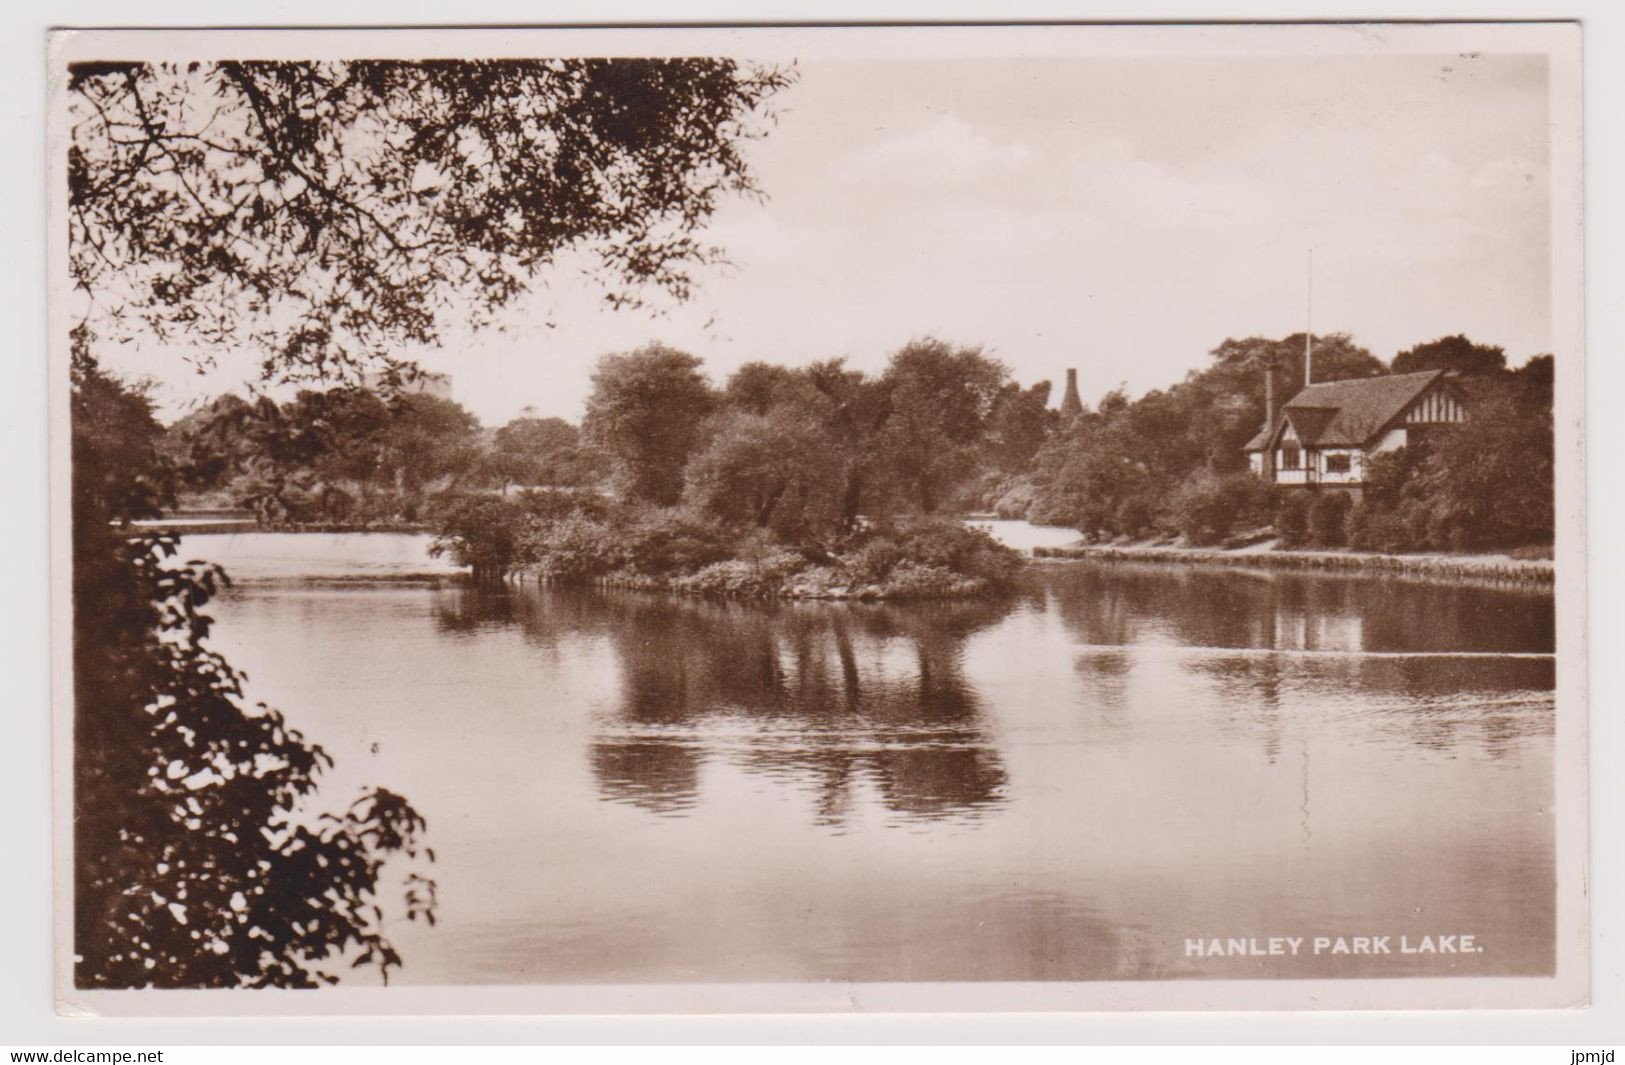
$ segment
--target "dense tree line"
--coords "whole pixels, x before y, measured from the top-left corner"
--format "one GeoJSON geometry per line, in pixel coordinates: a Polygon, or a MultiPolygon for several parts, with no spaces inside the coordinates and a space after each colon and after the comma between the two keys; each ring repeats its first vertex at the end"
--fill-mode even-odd
{"type": "MultiPolygon", "coordinates": [[[[1502,350],[1451,336],[1400,352],[1393,365],[1405,371],[1448,369],[1468,402],[1471,419],[1420,444],[1374,458],[1361,506],[1334,492],[1273,491],[1249,472],[1244,447],[1264,422],[1264,370],[1274,368],[1279,405],[1302,387],[1302,334],[1284,338],[1227,340],[1212,352],[1212,363],[1173,386],[1132,399],[1118,389],[1064,423],[1048,406],[1049,382],[1022,387],[980,350],[922,338],[895,352],[883,373],[863,374],[834,359],[797,368],[749,362],[717,386],[696,357],[659,344],[601,358],[581,427],[553,418],[522,417],[490,432],[452,401],[410,392],[385,398],[358,387],[306,392],[283,404],[226,397],[172,426],[164,444],[190,472],[189,489],[253,511],[267,524],[433,522],[469,512],[468,498],[525,489],[586,489],[636,508],[660,510],[793,547],[831,548],[876,520],[987,510],[1076,529],[1093,540],[1179,536],[1196,545],[1275,535],[1283,545],[1389,550],[1510,548],[1549,539],[1552,525],[1551,360],[1547,355],[1509,371],[1502,350]]],[[[1343,334],[1314,341],[1315,379],[1342,380],[1387,374],[1391,368],[1343,334]]]]}
{"type": "Polygon", "coordinates": [[[282,404],[262,395],[252,402],[230,393],[170,425],[161,445],[184,473],[184,502],[193,507],[236,507],[251,510],[262,525],[277,527],[311,524],[356,526],[428,521],[443,501],[464,491],[506,491],[513,486],[574,487],[598,482],[606,467],[580,441],[578,428],[560,419],[522,416],[488,433],[471,412],[449,399],[417,392],[380,393],[353,385],[321,391],[304,390],[282,404]]]}
{"type": "MultiPolygon", "coordinates": [[[[1189,534],[1194,539],[1210,542],[1242,524],[1267,525],[1270,520],[1268,491],[1246,472],[1245,445],[1265,421],[1264,372],[1273,367],[1278,379],[1278,402],[1285,402],[1303,379],[1303,335],[1276,340],[1253,338],[1227,340],[1211,353],[1212,363],[1171,387],[1131,400],[1120,390],[1109,393],[1055,434],[1039,456],[1034,497],[1026,515],[1038,522],[1071,526],[1094,538],[1189,534]]],[[[1344,334],[1316,338],[1313,355],[1316,378],[1326,380],[1368,377],[1387,372],[1383,363],[1344,334]]]]}
{"type": "Polygon", "coordinates": [[[817,536],[851,529],[860,516],[908,511],[931,515],[962,506],[967,485],[990,465],[1032,456],[1052,420],[1041,399],[1050,390],[1047,382],[1024,391],[1009,380],[1008,369],[979,350],[921,338],[894,352],[882,374],[869,376],[834,359],[795,369],[758,362],[745,364],[716,390],[702,377],[700,360],[658,345],[602,359],[583,426],[587,439],[613,458],[618,480],[626,496],[664,506],[686,498],[725,520],[817,536]]]}
{"type": "Polygon", "coordinates": [[[1040,522],[1075,527],[1091,540],[1181,536],[1193,544],[1219,544],[1240,537],[1276,537],[1284,547],[1344,547],[1391,551],[1509,548],[1550,542],[1553,526],[1552,358],[1539,355],[1517,370],[1507,369],[1504,351],[1453,335],[1399,352],[1391,369],[1344,334],[1314,339],[1314,380],[1329,381],[1435,369],[1452,371],[1465,395],[1470,418],[1419,443],[1375,458],[1361,503],[1337,491],[1272,490],[1247,470],[1244,446],[1265,422],[1265,370],[1276,373],[1278,405],[1290,399],[1303,382],[1303,335],[1279,339],[1229,339],[1212,351],[1212,363],[1173,386],[1132,400],[1117,390],[1049,436],[1032,473],[1004,497],[1000,510],[1040,522]]]}

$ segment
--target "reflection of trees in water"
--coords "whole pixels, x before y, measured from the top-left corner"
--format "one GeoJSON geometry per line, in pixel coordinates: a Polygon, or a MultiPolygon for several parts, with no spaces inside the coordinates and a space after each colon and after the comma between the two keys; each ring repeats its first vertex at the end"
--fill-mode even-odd
{"type": "Polygon", "coordinates": [[[679,814],[695,806],[699,790],[699,759],[693,747],[678,742],[650,740],[610,743],[598,742],[593,745],[590,756],[592,772],[605,794],[660,814],[679,814]]]}
{"type": "Polygon", "coordinates": [[[1082,642],[1097,644],[1125,643],[1166,632],[1189,646],[1398,651],[1428,650],[1550,652],[1556,646],[1553,596],[1545,590],[1466,584],[1429,583],[1386,578],[1143,565],[1082,565],[1055,567],[1050,587],[1061,616],[1082,642]]]}
{"type": "MultiPolygon", "coordinates": [[[[1078,566],[1057,568],[1050,585],[1052,605],[1081,645],[1172,643],[1190,648],[1331,652],[1324,655],[1179,655],[1141,666],[1195,672],[1223,688],[1222,704],[1235,709],[1237,726],[1261,734],[1267,759],[1273,764],[1281,753],[1284,704],[1351,705],[1340,694],[1359,692],[1358,711],[1366,725],[1419,746],[1443,750],[1470,743],[1496,758],[1512,750],[1520,738],[1551,733],[1550,693],[1555,683],[1555,662],[1549,658],[1379,657],[1392,652],[1549,653],[1555,641],[1552,595],[1539,589],[1423,583],[1379,578],[1208,570],[1168,566],[1078,566]]],[[[1132,651],[1123,656],[1080,655],[1077,668],[1094,690],[1112,691],[1100,682],[1132,667],[1132,651]]]]}
{"type": "Polygon", "coordinates": [[[1556,664],[1550,659],[1352,658],[1304,658],[1259,656],[1193,659],[1184,666],[1213,680],[1223,690],[1223,704],[1237,709],[1236,726],[1262,735],[1266,753],[1272,765],[1278,756],[1285,722],[1294,707],[1318,715],[1357,714],[1359,730],[1441,752],[1471,747],[1493,758],[1505,757],[1525,738],[1552,735],[1554,726],[1552,691],[1556,664]]]}
{"type": "Polygon", "coordinates": [[[963,674],[962,653],[966,638],[1004,619],[1015,604],[1010,600],[886,604],[750,603],[688,599],[633,592],[529,587],[517,590],[458,589],[442,598],[437,622],[447,633],[517,625],[531,644],[553,645],[562,634],[601,633],[615,649],[622,679],[616,730],[599,736],[589,758],[604,797],[663,813],[679,813],[696,802],[702,759],[719,754],[743,770],[813,792],[821,821],[839,825],[851,810],[858,787],[872,786],[886,808],[914,819],[970,815],[999,804],[1006,780],[1002,762],[983,731],[979,698],[963,674]]]}
{"type": "Polygon", "coordinates": [[[527,643],[539,647],[555,647],[562,636],[603,631],[609,623],[590,601],[581,596],[539,595],[534,586],[492,585],[464,582],[436,589],[435,623],[441,632],[456,635],[472,634],[484,629],[509,629],[516,626],[527,643]]]}
{"type": "Polygon", "coordinates": [[[595,767],[621,745],[665,747],[664,760],[640,776],[598,774],[605,795],[645,805],[668,803],[674,793],[692,789],[701,755],[723,748],[739,767],[812,790],[822,821],[844,821],[859,781],[872,783],[888,810],[926,818],[966,813],[997,803],[1006,777],[981,728],[979,702],[963,675],[960,658],[965,638],[1005,615],[1008,604],[919,604],[894,606],[718,603],[632,595],[602,596],[622,668],[623,688],[620,716],[629,738],[604,736],[594,746],[595,767]]]}
{"type": "Polygon", "coordinates": [[[502,628],[512,623],[516,615],[514,596],[510,588],[481,584],[459,584],[436,589],[434,621],[438,631],[445,634],[466,635],[488,628],[502,628]]]}
{"type": "MultiPolygon", "coordinates": [[[[947,817],[1000,803],[1005,782],[1003,762],[986,737],[978,694],[964,676],[961,659],[966,638],[1008,617],[1014,601],[894,604],[738,603],[625,592],[527,588],[493,590],[461,588],[441,592],[440,626],[450,634],[514,628],[539,649],[585,633],[613,648],[623,682],[612,725],[593,744],[592,767],[604,796],[666,813],[684,811],[696,801],[703,759],[716,756],[745,771],[813,792],[820,819],[839,824],[871,791],[886,808],[912,818],[947,817]]],[[[1372,657],[1371,652],[1549,650],[1553,641],[1552,596],[1541,592],[1361,578],[1164,567],[1071,565],[1047,568],[1028,579],[1026,595],[1061,618],[1078,643],[1097,648],[1076,658],[1078,677],[1104,713],[1125,715],[1134,675],[1174,670],[1216,686],[1228,727],[1258,738],[1270,763],[1279,761],[1294,712],[1358,714],[1358,731],[1437,750],[1472,747],[1500,757],[1529,736],[1550,734],[1551,659],[1372,657]],[[1157,658],[1099,648],[1147,643],[1216,649],[1334,652],[1326,655],[1183,653],[1157,658]]]]}

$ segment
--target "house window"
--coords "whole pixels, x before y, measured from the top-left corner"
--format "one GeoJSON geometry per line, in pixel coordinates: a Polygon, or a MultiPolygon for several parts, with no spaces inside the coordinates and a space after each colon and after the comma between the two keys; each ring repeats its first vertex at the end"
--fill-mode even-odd
{"type": "Polygon", "coordinates": [[[1300,468],[1300,449],[1294,445],[1287,445],[1282,450],[1282,470],[1296,470],[1300,468]]]}
{"type": "Polygon", "coordinates": [[[1325,462],[1326,466],[1326,472],[1336,474],[1345,474],[1350,471],[1351,463],[1350,457],[1345,454],[1327,455],[1325,462]]]}

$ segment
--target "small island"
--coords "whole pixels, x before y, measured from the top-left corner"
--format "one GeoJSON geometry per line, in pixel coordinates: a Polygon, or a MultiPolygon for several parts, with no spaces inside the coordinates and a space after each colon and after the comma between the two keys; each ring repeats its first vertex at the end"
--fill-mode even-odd
{"type": "Polygon", "coordinates": [[[826,542],[781,540],[768,530],[730,526],[691,509],[650,507],[611,501],[592,493],[527,491],[518,496],[468,500],[445,517],[432,550],[471,568],[476,580],[527,579],[556,584],[588,584],[736,598],[873,599],[963,598],[991,594],[1007,586],[1022,564],[1023,557],[982,530],[955,520],[914,517],[864,523],[826,542]]]}
{"type": "MultiPolygon", "coordinates": [[[[570,485],[537,483],[445,499],[435,510],[436,551],[470,567],[477,580],[532,579],[553,583],[586,583],[742,598],[886,599],[959,598],[993,594],[1010,583],[1023,556],[956,517],[970,507],[978,475],[1030,462],[1054,415],[1045,407],[1049,388],[1023,389],[1010,381],[1008,370],[976,349],[919,339],[893,354],[883,374],[866,375],[835,359],[795,369],[758,362],[740,367],[719,391],[705,378],[698,358],[658,345],[600,359],[581,432],[607,476],[570,485]]],[[[516,479],[543,479],[548,463],[516,470],[516,479]]]]}

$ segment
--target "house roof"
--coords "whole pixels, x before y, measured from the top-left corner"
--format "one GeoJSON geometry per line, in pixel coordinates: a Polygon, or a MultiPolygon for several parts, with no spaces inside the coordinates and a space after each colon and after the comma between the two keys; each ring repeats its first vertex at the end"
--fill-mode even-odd
{"type": "Polygon", "coordinates": [[[1289,420],[1303,445],[1319,447],[1363,447],[1384,430],[1417,398],[1445,374],[1442,369],[1422,372],[1318,383],[1306,386],[1284,405],[1274,423],[1254,436],[1245,447],[1249,451],[1263,450],[1289,420]]]}

